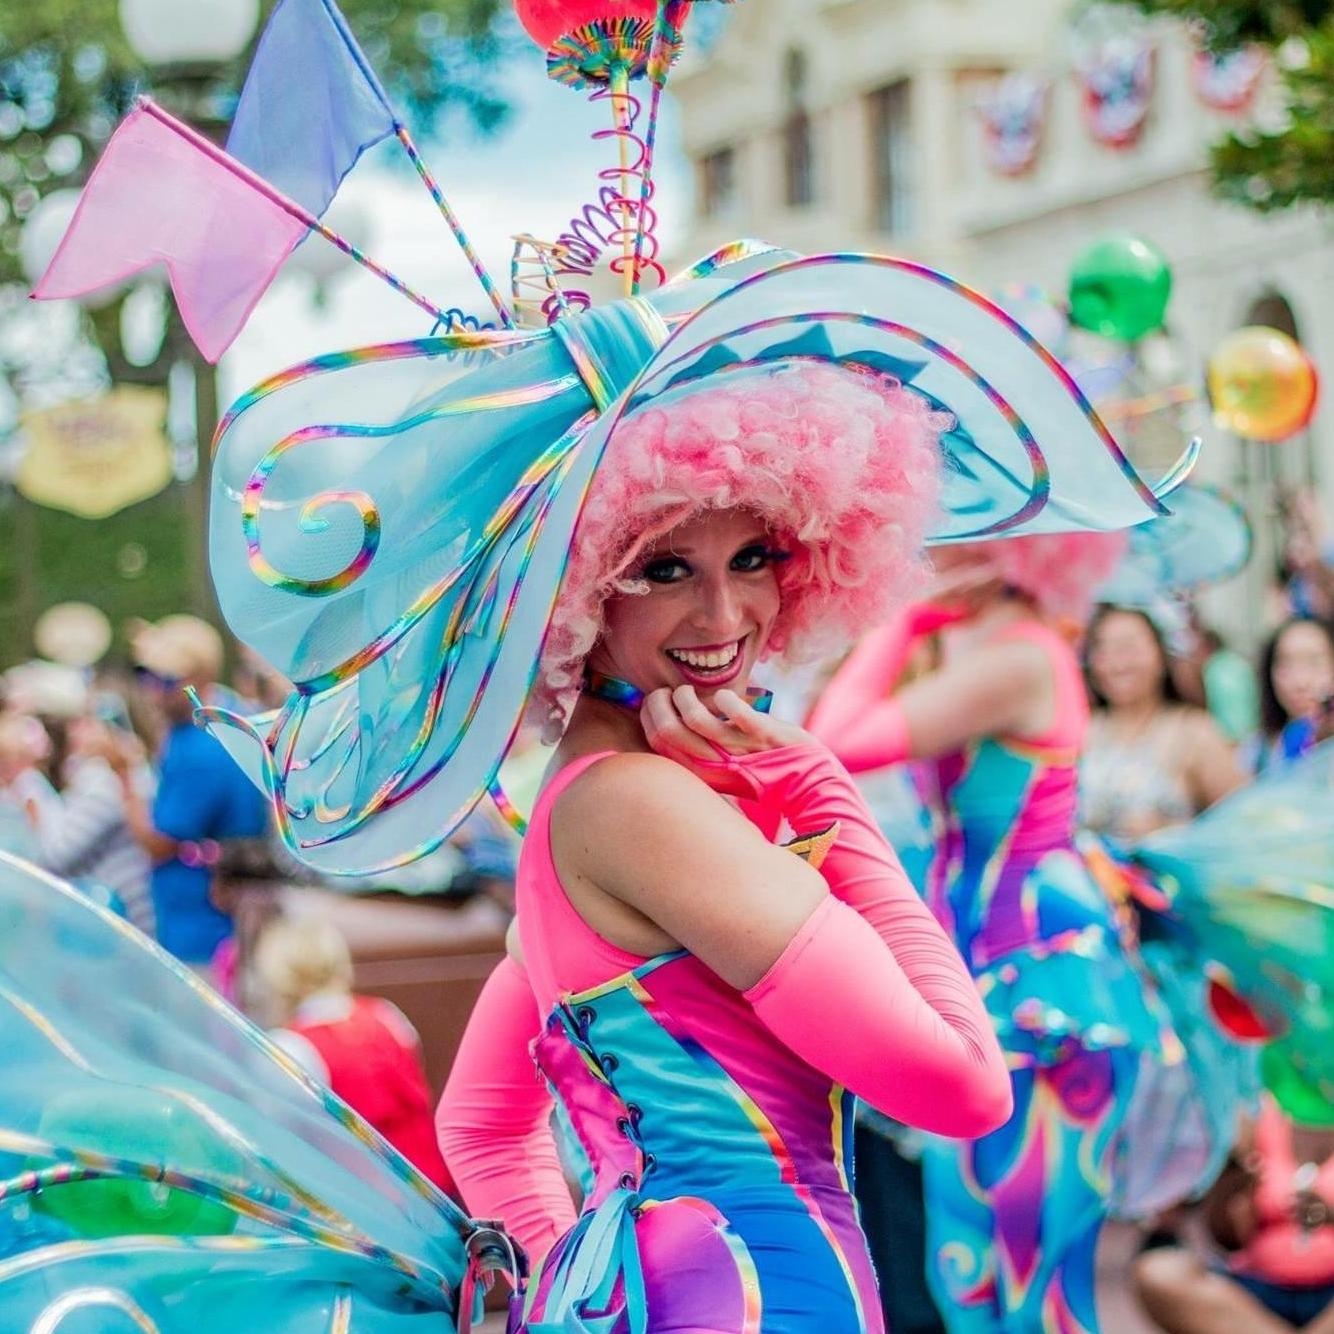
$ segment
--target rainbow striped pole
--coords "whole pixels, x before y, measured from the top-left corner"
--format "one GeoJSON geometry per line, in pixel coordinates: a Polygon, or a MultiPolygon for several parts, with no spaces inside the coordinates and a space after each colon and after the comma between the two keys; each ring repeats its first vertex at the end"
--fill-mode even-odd
{"type": "Polygon", "coordinates": [[[516,328],[515,320],[491,276],[470,242],[460,222],[420,154],[407,128],[395,119],[395,135],[404,148],[473,269],[474,273],[494,307],[505,329],[516,328]]]}
{"type": "Polygon", "coordinates": [[[645,233],[644,222],[653,188],[652,174],[661,101],[671,64],[674,44],[679,38],[677,22],[684,23],[685,0],[659,0],[647,69],[651,89],[649,115],[645,136],[645,146],[633,258],[630,265],[632,280],[630,295],[639,295],[645,233]]]}
{"type": "Polygon", "coordinates": [[[206,137],[166,112],[150,99],[142,98],[137,102],[144,110],[268,199],[292,217],[300,221],[416,304],[448,329],[475,326],[475,321],[456,310],[442,310],[325,224],[308,210],[286,196],[206,137]]]}

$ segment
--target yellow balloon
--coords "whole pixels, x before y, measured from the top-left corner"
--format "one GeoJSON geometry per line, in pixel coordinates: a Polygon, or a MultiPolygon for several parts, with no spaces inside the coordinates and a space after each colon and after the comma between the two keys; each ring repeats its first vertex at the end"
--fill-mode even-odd
{"type": "Polygon", "coordinates": [[[1207,365],[1208,392],[1217,424],[1244,438],[1266,442],[1283,441],[1307,426],[1314,412],[1319,380],[1310,358],[1296,341],[1277,329],[1251,325],[1228,334],[1216,347],[1207,365]]]}

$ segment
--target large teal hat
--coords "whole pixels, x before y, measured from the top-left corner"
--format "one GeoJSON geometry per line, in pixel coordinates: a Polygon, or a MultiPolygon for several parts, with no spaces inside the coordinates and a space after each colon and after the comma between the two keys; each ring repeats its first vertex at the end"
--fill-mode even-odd
{"type": "Polygon", "coordinates": [[[213,475],[211,558],[222,610],[236,634],[286,674],[297,687],[283,709],[254,718],[205,707],[199,716],[274,801],[280,828],[295,853],[321,870],[348,873],[387,869],[438,846],[491,784],[522,718],[581,508],[621,419],[649,402],[665,405],[730,372],[810,361],[883,372],[954,417],[941,439],[942,510],[931,541],[1126,527],[1165,512],[1162,500],[1188,470],[1195,450],[1154,484],[1139,476],[1060,363],[998,306],[940,273],[904,260],[856,254],[803,257],[744,241],[718,252],[653,293],[564,317],[543,331],[454,334],[324,356],[274,377],[241,398],[219,426],[213,475]]]}
{"type": "Polygon", "coordinates": [[[1095,595],[1100,602],[1143,609],[1161,606],[1165,599],[1185,597],[1203,587],[1229,579],[1243,570],[1251,557],[1252,530],[1243,508],[1222,490],[1203,483],[1189,482],[1173,493],[1171,514],[1146,521],[1130,530],[1128,547],[1116,569],[1095,595]]]}

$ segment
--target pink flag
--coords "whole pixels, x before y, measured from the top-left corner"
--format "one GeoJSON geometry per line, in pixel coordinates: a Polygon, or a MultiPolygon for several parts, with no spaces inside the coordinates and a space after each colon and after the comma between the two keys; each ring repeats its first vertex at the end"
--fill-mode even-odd
{"type": "Polygon", "coordinates": [[[249,314],[294,246],[309,231],[309,215],[207,140],[145,99],[125,118],[108,143],[85,188],[67,233],[32,296],[49,299],[81,296],[163,262],[183,320],[195,344],[209,361],[216,362],[240,331],[249,314]]]}

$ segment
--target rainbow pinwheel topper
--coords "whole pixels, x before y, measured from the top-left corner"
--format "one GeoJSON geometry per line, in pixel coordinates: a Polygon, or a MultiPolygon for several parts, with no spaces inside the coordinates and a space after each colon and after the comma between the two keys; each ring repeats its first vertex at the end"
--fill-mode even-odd
{"type": "MultiPolygon", "coordinates": [[[[796,255],[750,240],[727,246],[665,282],[652,230],[652,148],[658,98],[681,41],[692,0],[650,0],[602,46],[593,3],[547,5],[548,12],[579,9],[579,80],[611,99],[617,126],[630,133],[630,80],[647,78],[653,91],[642,152],[625,156],[602,195],[618,227],[577,253],[566,241],[520,241],[510,305],[478,269],[502,326],[486,328],[430,306],[444,328],[425,337],[317,357],[267,380],[239,398],[219,424],[214,447],[209,551],[221,609],[235,633],[295,683],[284,707],[255,717],[206,706],[197,715],[273,801],[279,828],[295,854],[327,873],[382,871],[421,856],[442,842],[490,787],[520,728],[585,500],[620,422],[650,404],[668,405],[725,375],[771,375],[814,362],[890,377],[954,422],[939,438],[943,501],[931,542],[1130,526],[1167,511],[1162,501],[1191,468],[1194,445],[1171,472],[1151,483],[1137,473],[1061,364],[1003,309],[944,275],[907,260],[859,254],[796,255]],[[622,298],[599,308],[560,281],[604,261],[622,280],[622,298]]],[[[212,148],[208,164],[244,183],[287,221],[279,252],[299,220],[316,218],[361,150],[381,137],[411,143],[330,0],[282,0],[261,40],[232,135],[250,167],[212,148]],[[357,92],[316,144],[340,146],[318,171],[295,171],[284,146],[253,128],[284,114],[269,74],[301,41],[322,55],[311,86],[357,92]]],[[[167,257],[179,292],[212,294],[204,255],[167,257]]],[[[571,48],[557,30],[551,73],[566,79],[571,48]]],[[[145,114],[175,140],[183,133],[153,108],[145,114]]]]}

